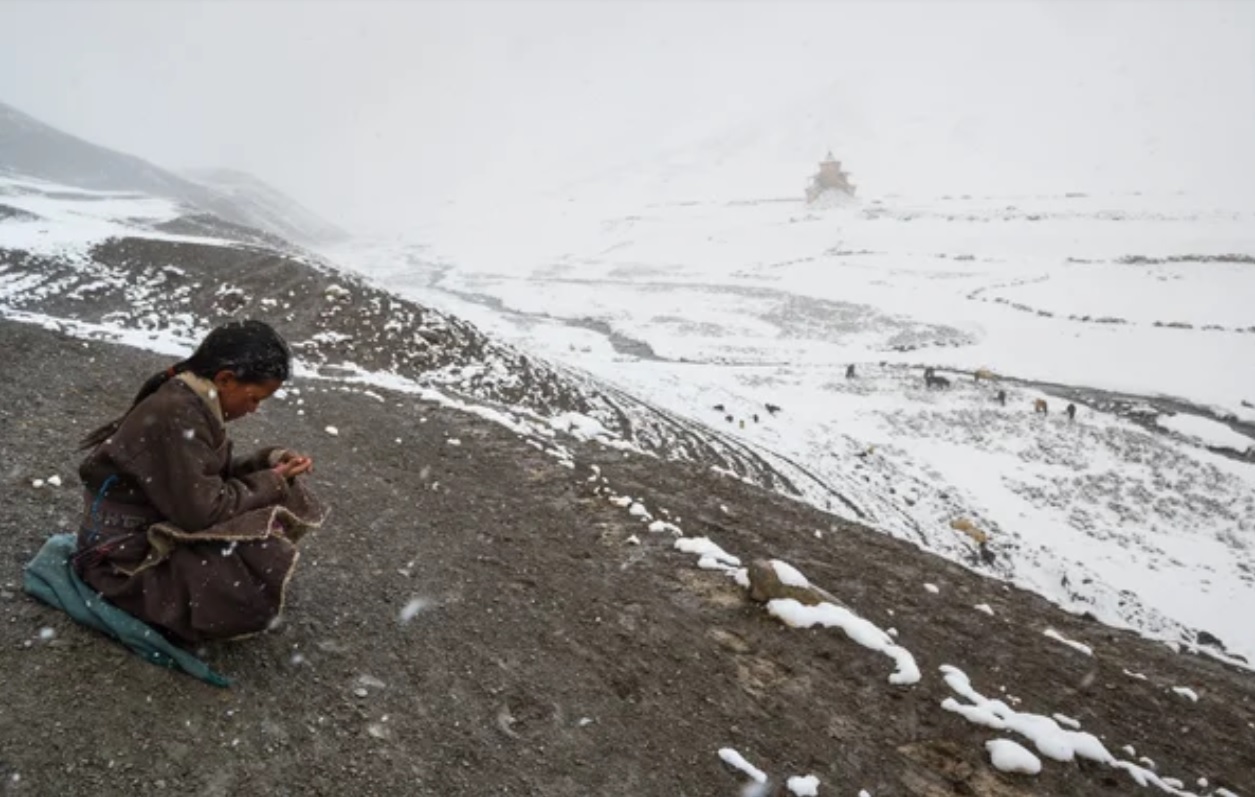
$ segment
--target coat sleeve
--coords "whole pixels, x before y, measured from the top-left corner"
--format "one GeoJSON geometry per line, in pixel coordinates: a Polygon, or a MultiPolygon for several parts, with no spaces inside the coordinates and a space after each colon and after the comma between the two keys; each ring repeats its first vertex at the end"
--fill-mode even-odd
{"type": "Polygon", "coordinates": [[[229,474],[235,476],[243,476],[267,468],[274,467],[287,449],[280,447],[266,447],[258,450],[246,456],[232,458],[229,474]]]}
{"type": "Polygon", "coordinates": [[[244,512],[277,504],[285,498],[288,488],[285,478],[268,468],[230,477],[224,451],[215,448],[211,428],[205,416],[184,406],[173,411],[149,415],[139,437],[141,444],[133,449],[134,455],[118,463],[119,469],[135,480],[155,508],[171,522],[185,531],[196,532],[216,525],[244,512]]]}

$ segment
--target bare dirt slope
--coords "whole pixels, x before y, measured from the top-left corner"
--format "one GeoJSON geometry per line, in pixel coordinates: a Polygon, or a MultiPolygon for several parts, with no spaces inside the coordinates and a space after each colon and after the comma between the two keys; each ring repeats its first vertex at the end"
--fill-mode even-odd
{"type": "Polygon", "coordinates": [[[303,415],[289,399],[232,428],[238,445],[276,441],[306,450],[318,461],[312,481],[334,509],[328,525],[306,542],[284,624],[256,640],[212,647],[205,657],[237,681],[226,691],[156,668],[20,593],[20,569],[48,534],[72,526],[79,510],[73,443],[82,432],[123,408],[141,378],[166,362],[147,354],[0,320],[0,793],[33,795],[240,794],[737,795],[744,779],[721,764],[716,750],[730,745],[774,778],[813,773],[821,779],[820,795],[1026,795],[1157,794],[1123,772],[1095,764],[1047,762],[1039,777],[1002,775],[989,766],[984,741],[1009,733],[979,728],[939,706],[952,693],[937,673],[942,663],[962,667],[980,693],[1012,700],[1020,710],[1073,716],[1117,754],[1128,743],[1195,792],[1198,777],[1245,795],[1255,786],[1255,676],[1066,614],[1036,596],[1007,588],[902,543],[702,468],[594,447],[577,448],[576,469],[565,468],[509,431],[474,417],[378,391],[384,402],[322,381],[300,383],[303,415]],[[784,558],[880,627],[895,626],[925,676],[917,686],[890,686],[891,660],[851,642],[839,630],[789,630],[748,600],[727,576],[696,569],[695,559],[592,490],[592,464],[599,464],[611,488],[677,515],[687,535],[708,535],[733,554],[784,558]],[[1042,635],[1046,627],[1095,648],[1091,658],[1042,635]],[[406,625],[398,617],[414,597],[430,602],[406,625]],[[57,473],[67,484],[34,489],[30,481],[57,473]],[[1172,692],[1174,685],[1196,690],[1196,704],[1172,692]]]}

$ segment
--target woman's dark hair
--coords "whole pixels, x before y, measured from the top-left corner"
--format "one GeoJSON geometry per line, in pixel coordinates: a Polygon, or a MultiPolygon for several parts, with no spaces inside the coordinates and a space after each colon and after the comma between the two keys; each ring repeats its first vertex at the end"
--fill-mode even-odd
{"type": "MultiPolygon", "coordinates": [[[[275,379],[285,382],[290,376],[291,351],[285,340],[268,324],[254,320],[229,322],[212,330],[204,339],[191,357],[155,374],[145,381],[132,402],[131,409],[155,392],[170,379],[181,373],[187,372],[212,380],[220,371],[229,370],[242,382],[255,383],[275,379]]],[[[93,431],[81,440],[81,450],[94,448],[109,438],[120,427],[125,415],[93,431]]]]}

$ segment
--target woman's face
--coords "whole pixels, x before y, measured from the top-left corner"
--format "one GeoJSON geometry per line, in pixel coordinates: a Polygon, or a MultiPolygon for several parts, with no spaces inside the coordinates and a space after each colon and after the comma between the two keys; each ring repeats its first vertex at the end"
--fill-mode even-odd
{"type": "Polygon", "coordinates": [[[229,421],[241,418],[256,411],[264,400],[268,399],[283,384],[279,379],[269,379],[256,382],[239,380],[232,371],[227,370],[218,372],[213,381],[217,390],[219,403],[225,420],[229,421]]]}

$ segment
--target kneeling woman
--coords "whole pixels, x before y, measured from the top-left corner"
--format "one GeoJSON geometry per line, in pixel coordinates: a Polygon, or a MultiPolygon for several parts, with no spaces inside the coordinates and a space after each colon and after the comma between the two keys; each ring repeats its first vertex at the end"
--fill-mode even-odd
{"type": "Polygon", "coordinates": [[[306,530],[320,522],[321,509],[296,476],[311,470],[311,460],[280,448],[265,448],[247,457],[233,458],[225,424],[255,411],[290,375],[290,350],[282,338],[262,321],[233,322],[211,331],[191,357],[146,380],[126,415],[86,436],[82,447],[91,451],[80,468],[86,500],[75,563],[79,576],[111,603],[157,628],[174,642],[189,645],[208,640],[246,636],[266,629],[283,609],[285,591],[298,557],[295,543],[306,530]]]}

